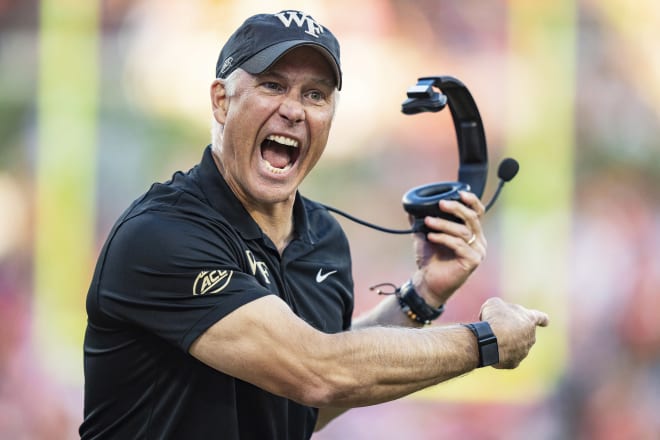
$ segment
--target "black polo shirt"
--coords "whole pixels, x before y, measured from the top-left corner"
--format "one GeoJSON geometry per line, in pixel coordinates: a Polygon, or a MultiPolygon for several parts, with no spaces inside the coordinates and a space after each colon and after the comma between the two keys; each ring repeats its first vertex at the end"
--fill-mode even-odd
{"type": "Polygon", "coordinates": [[[144,439],[305,439],[311,436],[317,416],[317,410],[269,393],[250,384],[219,372],[199,362],[188,353],[191,343],[209,327],[237,308],[260,297],[273,294],[283,299],[297,315],[319,330],[330,333],[349,329],[353,307],[353,285],[348,242],[338,222],[320,205],[297,194],[294,209],[295,238],[280,256],[274,245],[262,232],[229,188],[213,162],[211,151],[207,146],[200,164],[186,173],[177,172],[167,183],[155,184],[122,215],[113,228],[101,252],[87,297],[88,322],[84,344],[85,396],[84,420],[80,428],[81,438],[144,439]]]}

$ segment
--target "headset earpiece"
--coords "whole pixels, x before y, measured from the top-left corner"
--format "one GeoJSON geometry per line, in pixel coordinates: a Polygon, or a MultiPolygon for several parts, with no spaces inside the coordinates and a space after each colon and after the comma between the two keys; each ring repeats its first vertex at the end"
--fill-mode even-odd
{"type": "Polygon", "coordinates": [[[404,194],[402,201],[405,210],[416,219],[422,220],[427,216],[439,217],[461,223],[463,221],[452,215],[440,210],[438,205],[441,200],[451,200],[460,201],[460,191],[470,191],[470,186],[461,182],[439,182],[413,188],[404,194]]]}

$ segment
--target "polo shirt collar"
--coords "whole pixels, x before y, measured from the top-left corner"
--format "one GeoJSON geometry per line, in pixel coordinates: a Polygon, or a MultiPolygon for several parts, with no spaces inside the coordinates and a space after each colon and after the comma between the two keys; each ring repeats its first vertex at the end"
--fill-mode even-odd
{"type": "MultiPolygon", "coordinates": [[[[251,240],[265,237],[260,227],[249,214],[228,185],[214,162],[210,145],[205,148],[202,159],[198,167],[199,182],[202,191],[213,208],[224,216],[240,234],[245,239],[251,240]]],[[[313,244],[303,197],[296,191],[293,213],[295,236],[309,244],[313,244]]]]}

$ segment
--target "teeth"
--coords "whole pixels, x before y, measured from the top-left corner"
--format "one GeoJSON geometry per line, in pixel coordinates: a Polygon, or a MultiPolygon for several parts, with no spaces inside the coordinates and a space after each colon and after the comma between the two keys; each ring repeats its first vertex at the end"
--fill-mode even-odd
{"type": "Polygon", "coordinates": [[[291,168],[291,164],[289,164],[283,168],[282,169],[273,167],[266,160],[265,162],[266,166],[271,173],[276,174],[283,174],[288,171],[291,168]]]}
{"type": "Polygon", "coordinates": [[[287,146],[294,147],[298,148],[298,143],[296,140],[282,136],[278,135],[271,135],[267,137],[268,140],[276,142],[287,146]]]}

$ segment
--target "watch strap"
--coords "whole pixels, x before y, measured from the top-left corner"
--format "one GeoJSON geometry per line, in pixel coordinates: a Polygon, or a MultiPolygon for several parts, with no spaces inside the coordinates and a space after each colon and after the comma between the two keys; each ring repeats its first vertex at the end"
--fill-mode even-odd
{"type": "Polygon", "coordinates": [[[497,338],[492,330],[489,323],[486,321],[481,321],[462,325],[470,329],[477,339],[479,354],[479,363],[478,367],[483,367],[499,363],[499,354],[497,338]]]}

